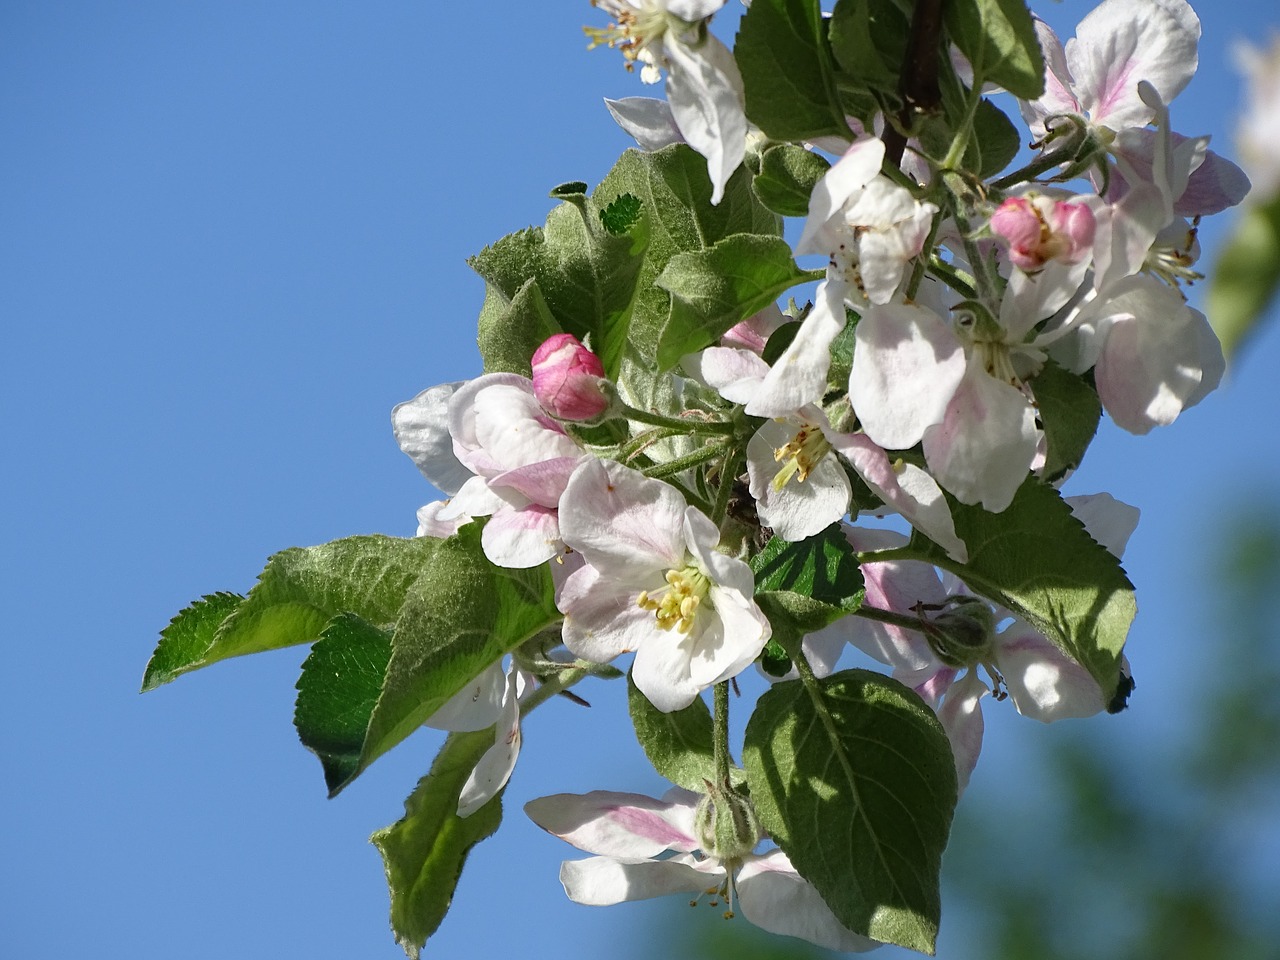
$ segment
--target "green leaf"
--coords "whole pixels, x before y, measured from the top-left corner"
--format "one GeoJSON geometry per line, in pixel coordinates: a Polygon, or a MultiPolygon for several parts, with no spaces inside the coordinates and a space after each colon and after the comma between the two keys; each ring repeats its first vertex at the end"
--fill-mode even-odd
{"type": "Polygon", "coordinates": [[[658,362],[661,369],[671,369],[685,355],[716,343],[723,334],[736,324],[776,301],[783,292],[800,283],[822,277],[822,272],[806,271],[796,266],[790,245],[780,238],[747,233],[728,237],[703,250],[676,253],[655,282],[673,295],[671,314],[659,341],[658,362]]]}
{"type": "Polygon", "coordinates": [[[253,589],[212,632],[203,613],[199,619],[199,628],[180,645],[161,643],[156,652],[164,671],[148,669],[149,689],[182,674],[228,658],[315,641],[331,617],[348,611],[372,623],[388,623],[394,620],[406,593],[433,557],[439,542],[425,537],[404,539],[379,536],[358,536],[308,548],[290,548],[271,557],[253,589]]]}
{"type": "Polygon", "coordinates": [[[963,505],[949,498],[957,535],[968,545],[969,563],[961,565],[950,559],[940,547],[914,533],[909,547],[923,559],[953,572],[976,592],[1000,604],[1033,625],[1088,670],[1100,685],[1106,701],[1117,691],[1122,648],[1137,607],[1132,586],[1118,560],[1091,537],[1055,489],[1031,476],[1020,488],[1009,508],[995,515],[979,507],[963,505]]]}
{"type": "Polygon", "coordinates": [[[743,79],[747,116],[771,139],[789,141],[807,140],[826,135],[851,136],[836,89],[835,66],[818,0],[754,0],[743,15],[733,50],[743,79]]]}
{"type": "Polygon", "coordinates": [[[628,673],[628,707],[638,741],[657,772],[676,785],[698,792],[705,791],[704,780],[715,782],[712,717],[704,700],[699,696],[686,708],[668,713],[658,710],[639,689],[628,673]]]}
{"type": "Polygon", "coordinates": [[[1047,450],[1043,476],[1050,481],[1056,481],[1068,471],[1078,466],[1097,431],[1101,416],[1101,405],[1096,392],[1088,382],[1049,360],[1031,383],[1039,418],[1046,436],[1047,450]]]}
{"type": "Polygon", "coordinates": [[[487,286],[484,303],[479,317],[477,341],[484,364],[485,373],[515,373],[528,377],[531,373],[531,358],[535,350],[553,334],[563,332],[548,308],[535,279],[530,278],[507,300],[492,286],[487,286]]]}
{"type": "Polygon", "coordinates": [[[202,598],[180,612],[161,633],[161,638],[145,670],[141,691],[146,692],[166,683],[190,668],[190,664],[199,659],[210,646],[217,629],[244,598],[236,594],[220,592],[202,598]]]}
{"type": "Polygon", "coordinates": [[[802,217],[808,215],[810,199],[813,189],[830,167],[829,162],[814,152],[793,144],[786,143],[769,146],[762,155],[760,169],[752,181],[753,190],[765,206],[780,216],[802,217]]]}
{"type": "Polygon", "coordinates": [[[845,80],[860,87],[897,95],[902,62],[910,30],[910,19],[892,0],[839,0],[835,6],[830,23],[830,40],[834,58],[845,80]]]}
{"type": "Polygon", "coordinates": [[[608,233],[615,236],[625,235],[632,227],[638,223],[642,215],[643,203],[636,197],[629,194],[622,194],[600,212],[602,224],[608,233]]]}
{"type": "Polygon", "coordinates": [[[744,759],[752,799],[762,823],[802,876],[815,886],[841,923],[858,934],[933,954],[940,915],[939,872],[957,797],[957,783],[950,745],[936,716],[912,690],[878,673],[850,669],[816,682],[811,696],[800,681],[777,682],[760,699],[746,729],[744,759]]]}
{"type": "Polygon", "coordinates": [[[973,66],[976,83],[989,81],[1003,87],[1010,93],[1025,100],[1034,100],[1044,93],[1044,61],[1031,16],[1024,0],[949,0],[943,7],[944,22],[952,40],[973,66]]]}
{"type": "Polygon", "coordinates": [[[417,729],[450,698],[496,660],[562,618],[554,603],[554,588],[547,564],[523,570],[497,567],[485,557],[480,543],[481,524],[469,524],[448,540],[440,541],[431,563],[409,590],[394,622],[391,653],[381,693],[370,717],[359,759],[349,776],[332,789],[339,791],[374,760],[417,729]]]}
{"type": "Polygon", "coordinates": [[[785,591],[801,594],[828,605],[846,610],[855,610],[861,601],[864,583],[856,552],[844,535],[839,524],[833,524],[821,532],[801,541],[789,542],[773,536],[762,551],[749,560],[756,579],[756,591],[785,591]]]}
{"type": "Polygon", "coordinates": [[[477,761],[494,742],[491,730],[468,733],[455,733],[448,736],[430,770],[405,802],[405,816],[391,826],[374,833],[370,839],[382,856],[391,898],[391,924],[398,942],[412,960],[417,960],[424,944],[439,926],[449,908],[464,862],[472,847],[495,832],[502,819],[500,795],[464,819],[455,814],[459,795],[477,761]]]}
{"type": "Polygon", "coordinates": [[[329,622],[304,662],[298,683],[294,722],[302,743],[320,758],[327,785],[332,791],[354,776],[363,747],[369,720],[382,688],[392,650],[392,637],[390,633],[352,614],[340,614],[329,622]]]}
{"type": "MultiPolygon", "coordinates": [[[[626,342],[637,285],[649,236],[647,218],[641,215],[621,234],[610,233],[602,219],[600,210],[582,191],[586,186],[577,182],[563,185],[552,195],[564,201],[550,212],[544,228],[531,228],[508,235],[467,261],[487,282],[491,297],[509,304],[531,279],[537,282],[545,308],[559,328],[591,343],[610,377],[616,376],[626,342]]],[[[493,363],[508,363],[515,344],[504,344],[501,361],[496,356],[493,363]]],[[[485,311],[488,318],[500,317],[496,304],[490,303],[485,311]]],[[[519,340],[519,333],[502,326],[506,336],[519,340]]],[[[483,354],[489,371],[489,354],[483,354]]]]}
{"type": "Polygon", "coordinates": [[[1267,203],[1246,205],[1234,234],[1219,254],[1210,278],[1206,311],[1211,324],[1222,343],[1224,353],[1229,359],[1258,325],[1280,285],[1280,192],[1267,203]]]}
{"type": "Polygon", "coordinates": [[[984,98],[979,103],[974,116],[974,127],[969,149],[966,153],[966,161],[970,160],[970,153],[976,152],[976,163],[967,164],[983,179],[991,178],[1005,169],[1018,154],[1021,147],[1021,136],[1018,129],[1003,111],[998,108],[989,100],[984,98]]]}

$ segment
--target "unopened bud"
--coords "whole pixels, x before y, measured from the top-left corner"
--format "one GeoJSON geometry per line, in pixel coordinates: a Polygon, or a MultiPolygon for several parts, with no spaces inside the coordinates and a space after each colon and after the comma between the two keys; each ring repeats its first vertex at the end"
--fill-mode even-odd
{"type": "Polygon", "coordinates": [[[990,225],[992,232],[1006,242],[1010,261],[1025,272],[1040,270],[1049,260],[1058,259],[1068,263],[1077,263],[1090,253],[1097,225],[1092,210],[1085,204],[1055,200],[1042,194],[1026,197],[1012,197],[1005,200],[992,215],[990,225]]]}
{"type": "Polygon", "coordinates": [[[573,421],[594,420],[608,408],[611,401],[603,386],[604,368],[599,358],[571,334],[555,334],[539,346],[532,356],[532,378],[535,397],[546,411],[559,419],[573,421]]]}
{"type": "Polygon", "coordinates": [[[723,862],[739,861],[753,851],[761,839],[762,832],[752,804],[748,798],[727,785],[717,785],[705,780],[707,790],[695,810],[695,834],[704,853],[723,862]]]}
{"type": "Polygon", "coordinates": [[[916,612],[921,617],[922,629],[935,655],[945,664],[955,667],[968,667],[988,661],[992,657],[995,628],[995,614],[987,603],[975,597],[960,595],[949,597],[940,605],[917,605],[916,612]],[[940,610],[935,616],[926,617],[924,610],[940,610]]]}

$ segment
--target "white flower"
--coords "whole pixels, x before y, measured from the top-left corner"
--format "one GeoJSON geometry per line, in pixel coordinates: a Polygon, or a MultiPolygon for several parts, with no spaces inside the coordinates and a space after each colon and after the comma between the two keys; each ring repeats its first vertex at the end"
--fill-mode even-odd
{"type": "Polygon", "coordinates": [[[879,943],[854,933],[841,925],[814,887],[798,875],[781,849],[759,854],[752,853],[724,862],[700,850],[695,827],[697,795],[675,788],[662,801],[636,794],[596,791],[583,795],[563,794],[536,799],[525,805],[525,812],[542,828],[596,857],[562,863],[560,878],[569,899],[588,905],[607,905],[677,893],[724,897],[731,912],[735,901],[746,919],[770,932],[798,937],[826,948],[846,952],[873,950],[879,943]]]}
{"type": "Polygon", "coordinates": [[[716,550],[720,535],[714,524],[669,485],[611,461],[587,459],[572,473],[560,503],[561,536],[585,563],[566,578],[557,591],[557,605],[564,614],[564,645],[578,657],[604,663],[630,650],[636,653],[632,674],[637,686],[660,711],[685,708],[703,689],[739,673],[757,657],[772,633],[769,622],[753,601],[754,579],[749,566],[716,550]]]}

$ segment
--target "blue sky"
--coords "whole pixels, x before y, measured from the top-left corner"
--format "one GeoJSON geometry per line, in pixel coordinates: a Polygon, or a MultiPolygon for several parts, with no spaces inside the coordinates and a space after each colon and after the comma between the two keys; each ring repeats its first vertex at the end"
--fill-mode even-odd
{"type": "MultiPolygon", "coordinates": [[[[0,955],[40,960],[83,950],[108,958],[394,958],[381,865],[366,836],[400,816],[402,800],[428,765],[439,735],[424,730],[384,758],[334,802],[325,799],[319,763],[298,744],[290,722],[300,649],[224,663],[141,698],[135,691],[159,629],[192,598],[219,589],[244,591],[272,551],[367,532],[411,535],[416,507],[434,496],[390,436],[389,409],[429,385],[479,373],[474,337],[483,286],[463,260],[506,233],[544,220],[550,187],[568,180],[598,181],[627,144],[600,101],[644,92],[610,52],[587,53],[579,25],[603,19],[584,2],[463,4],[6,0],[0,9],[0,388],[3,392],[6,634],[0,682],[1,808],[0,955]]],[[[1167,744],[1185,722],[1198,611],[1197,562],[1221,506],[1279,494],[1280,454],[1274,445],[1280,332],[1267,328],[1233,371],[1230,383],[1170,429],[1137,439],[1107,426],[1070,492],[1108,490],[1145,513],[1125,561],[1142,604],[1130,645],[1140,684],[1131,712],[1111,722],[1126,736],[1167,744]]],[[[429,956],[521,950],[528,958],[592,956],[650,913],[584,909],[565,902],[554,874],[568,849],[539,833],[518,810],[533,795],[598,788],[661,790],[633,743],[615,689],[587,688],[593,711],[559,703],[532,716],[501,832],[477,850],[429,956]]],[[[1202,5],[1201,74],[1173,105],[1174,126],[1230,154],[1238,82],[1227,51],[1241,37],[1258,40],[1280,20],[1271,2],[1202,5]]],[[[1015,755],[1028,724],[1008,710],[991,713],[980,779],[1015,755]]],[[[1090,6],[1069,0],[1043,12],[1066,31],[1090,6]]],[[[1229,220],[1205,227],[1206,263],[1229,220]]]]}

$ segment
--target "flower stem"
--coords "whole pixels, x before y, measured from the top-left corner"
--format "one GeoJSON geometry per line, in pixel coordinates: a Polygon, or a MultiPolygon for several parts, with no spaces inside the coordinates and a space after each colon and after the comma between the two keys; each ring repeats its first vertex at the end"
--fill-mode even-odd
{"type": "Polygon", "coordinates": [[[656,478],[666,478],[707,462],[723,454],[729,447],[727,441],[708,445],[687,455],[646,468],[641,471],[646,476],[656,478]]]}
{"type": "Polygon", "coordinates": [[[917,617],[879,608],[864,605],[854,611],[854,615],[878,622],[901,627],[918,631],[922,631],[922,621],[917,617]]]}
{"type": "Polygon", "coordinates": [[[684,434],[696,433],[713,434],[733,434],[736,430],[735,425],[729,422],[700,420],[693,417],[674,417],[638,409],[618,401],[618,409],[627,419],[657,426],[673,428],[684,434]]]}
{"type": "Polygon", "coordinates": [[[730,785],[731,762],[728,742],[729,690],[728,680],[713,685],[713,756],[716,780],[719,785],[726,786],[730,785]]]}

